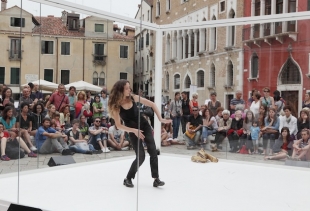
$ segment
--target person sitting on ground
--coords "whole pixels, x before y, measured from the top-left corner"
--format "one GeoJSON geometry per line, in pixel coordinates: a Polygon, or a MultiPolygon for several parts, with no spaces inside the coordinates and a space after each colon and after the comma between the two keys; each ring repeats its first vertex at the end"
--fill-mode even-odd
{"type": "Polygon", "coordinates": [[[284,127],[281,129],[281,133],[279,137],[276,141],[273,147],[273,151],[275,154],[271,156],[265,156],[264,159],[267,160],[277,160],[289,158],[290,153],[291,155],[291,150],[289,147],[290,143],[290,132],[288,127],[284,127]]]}
{"type": "Polygon", "coordinates": [[[280,130],[284,127],[288,127],[290,132],[290,140],[292,141],[296,139],[295,136],[296,136],[298,131],[297,126],[297,118],[295,117],[291,114],[292,110],[292,107],[288,105],[286,105],[283,109],[285,116],[279,120],[279,130],[282,131],[280,130]]]}
{"type": "MultiPolygon", "coordinates": [[[[246,116],[243,123],[243,132],[240,137],[240,145],[241,147],[245,145],[248,150],[249,154],[251,154],[251,149],[253,149],[253,143],[251,139],[251,132],[250,130],[252,126],[254,121],[255,121],[254,115],[252,111],[248,110],[246,113],[246,116]]],[[[257,124],[258,130],[259,128],[257,124]]]]}
{"type": "Polygon", "coordinates": [[[87,140],[89,139],[88,135],[89,135],[88,133],[89,127],[88,123],[86,121],[86,117],[83,115],[80,116],[79,127],[80,133],[81,133],[83,138],[87,140]]]}
{"type": "Polygon", "coordinates": [[[108,130],[111,126],[111,124],[107,121],[107,117],[106,116],[102,116],[101,119],[101,126],[104,127],[108,128],[108,130]]]}
{"type": "Polygon", "coordinates": [[[64,140],[64,138],[67,138],[67,135],[59,132],[54,129],[54,128],[50,127],[51,125],[51,119],[49,118],[45,118],[42,120],[42,124],[37,131],[35,138],[39,154],[50,154],[56,152],[60,153],[63,155],[73,155],[74,153],[69,148],[67,144],[64,140]]]}
{"type": "Polygon", "coordinates": [[[33,119],[31,115],[29,113],[29,104],[24,102],[25,103],[22,103],[20,107],[21,111],[20,115],[17,116],[16,123],[16,128],[19,128],[20,130],[20,134],[23,139],[28,145],[32,151],[36,151],[37,149],[32,143],[31,141],[30,134],[32,130],[33,119]]]}
{"type": "Polygon", "coordinates": [[[71,121],[70,118],[70,106],[68,105],[66,105],[62,107],[60,111],[60,124],[63,125],[67,125],[67,124],[69,125],[71,121]]]}
{"type": "Polygon", "coordinates": [[[79,121],[80,120],[76,119],[72,121],[72,129],[67,132],[68,137],[69,149],[74,152],[76,153],[89,154],[99,154],[103,152],[100,150],[95,150],[93,146],[93,145],[86,143],[88,142],[84,139],[83,138],[78,128],[79,126],[79,121]]]}
{"type": "Polygon", "coordinates": [[[94,120],[94,124],[91,128],[90,126],[89,130],[90,139],[89,143],[93,145],[96,150],[101,150],[106,153],[111,151],[107,148],[107,128],[103,127],[100,126],[101,121],[100,117],[96,117],[94,120]]]}
{"type": "Polygon", "coordinates": [[[5,106],[6,106],[6,104],[10,103],[14,104],[14,99],[12,97],[12,91],[11,89],[7,87],[8,88],[4,88],[2,92],[2,105],[5,106]]]}
{"type": "Polygon", "coordinates": [[[197,113],[199,112],[198,107],[193,107],[192,109],[193,115],[190,115],[189,120],[186,125],[186,131],[183,137],[187,145],[187,149],[196,149],[196,146],[199,142],[201,138],[201,129],[203,124],[202,117],[197,113]]]}
{"type": "Polygon", "coordinates": [[[31,113],[32,119],[32,131],[29,133],[34,137],[37,131],[36,130],[41,126],[43,118],[45,117],[44,109],[44,105],[43,104],[38,102],[39,103],[35,104],[31,113]]]}
{"type": "Polygon", "coordinates": [[[300,161],[301,160],[305,161],[310,160],[310,149],[309,151],[310,145],[310,141],[309,136],[310,138],[310,134],[309,130],[305,129],[303,129],[301,133],[302,138],[294,142],[293,147],[292,159],[300,161]]]}
{"type": "Polygon", "coordinates": [[[203,119],[202,136],[202,138],[203,144],[207,144],[209,134],[210,135],[214,135],[212,134],[216,133],[218,126],[215,118],[212,114],[212,112],[211,110],[207,108],[208,109],[204,109],[202,117],[203,119]]]}
{"type": "Polygon", "coordinates": [[[117,127],[114,123],[111,119],[112,125],[109,129],[109,133],[108,131],[109,137],[108,142],[110,146],[111,147],[116,150],[128,150],[129,142],[128,140],[125,140],[124,131],[121,130],[117,128],[117,127]]]}
{"type": "Polygon", "coordinates": [[[223,110],[222,114],[223,116],[223,118],[219,120],[218,126],[219,126],[217,130],[215,138],[211,143],[214,143],[211,145],[212,151],[218,151],[219,147],[219,146],[223,141],[226,138],[228,129],[230,129],[232,121],[232,120],[230,117],[230,112],[227,110],[223,110]]]}
{"type": "Polygon", "coordinates": [[[2,113],[2,117],[0,117],[0,121],[4,126],[6,131],[7,129],[9,133],[11,138],[14,139],[18,136],[19,130],[16,126],[16,119],[13,114],[14,112],[14,107],[13,107],[8,104],[7,104],[4,109],[2,113]]]}
{"type": "Polygon", "coordinates": [[[310,119],[309,111],[305,109],[302,109],[300,112],[300,117],[298,118],[297,125],[298,130],[297,135],[297,139],[301,139],[301,133],[302,129],[310,129],[310,124],[309,117],[310,119]]]}
{"type": "Polygon", "coordinates": [[[230,128],[227,133],[227,135],[229,142],[231,150],[228,152],[236,152],[238,153],[240,151],[241,147],[239,143],[239,138],[243,133],[243,124],[242,113],[240,110],[236,110],[235,114],[235,118],[232,119],[231,127],[230,128]]]}
{"type": "Polygon", "coordinates": [[[161,123],[161,146],[169,146],[171,145],[170,140],[172,140],[172,138],[171,136],[169,141],[168,141],[170,133],[169,135],[165,128],[165,123],[161,123]]]}
{"type": "Polygon", "coordinates": [[[11,159],[5,154],[7,142],[12,141],[18,141],[20,146],[28,155],[28,157],[37,157],[37,155],[28,148],[26,144],[23,140],[24,139],[19,138],[19,137],[15,139],[14,140],[10,138],[10,134],[6,131],[5,130],[4,126],[0,121],[0,133],[1,151],[1,160],[4,161],[8,161],[11,159]]]}

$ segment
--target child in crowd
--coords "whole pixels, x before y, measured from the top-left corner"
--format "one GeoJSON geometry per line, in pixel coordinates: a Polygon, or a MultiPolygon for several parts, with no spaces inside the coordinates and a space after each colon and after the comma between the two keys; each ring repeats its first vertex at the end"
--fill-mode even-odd
{"type": "MultiPolygon", "coordinates": [[[[253,145],[253,149],[254,149],[253,153],[258,154],[258,141],[260,130],[259,125],[258,127],[258,123],[257,121],[253,121],[253,123],[251,127],[250,128],[250,133],[253,145]]],[[[251,149],[248,149],[249,154],[251,154],[251,149]]]]}

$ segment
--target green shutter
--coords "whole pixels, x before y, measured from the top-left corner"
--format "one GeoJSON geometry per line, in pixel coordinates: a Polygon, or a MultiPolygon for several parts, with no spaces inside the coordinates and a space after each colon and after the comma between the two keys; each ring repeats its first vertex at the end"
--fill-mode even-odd
{"type": "Polygon", "coordinates": [[[4,84],[5,80],[5,68],[4,67],[0,67],[0,84],[4,84]]]}

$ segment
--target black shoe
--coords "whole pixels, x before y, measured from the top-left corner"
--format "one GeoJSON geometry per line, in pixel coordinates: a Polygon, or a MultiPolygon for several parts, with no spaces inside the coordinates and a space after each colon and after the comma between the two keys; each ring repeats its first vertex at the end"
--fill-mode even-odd
{"type": "Polygon", "coordinates": [[[101,154],[102,152],[102,150],[95,150],[91,152],[94,154],[101,154]]]}
{"type": "Polygon", "coordinates": [[[85,152],[85,154],[89,154],[92,155],[93,153],[93,152],[89,150],[85,152]]]}
{"type": "Polygon", "coordinates": [[[75,152],[73,152],[69,149],[65,149],[62,151],[62,155],[73,155],[74,153],[75,152]],[[73,153],[73,154],[72,154],[72,153],[73,153]]]}
{"type": "Polygon", "coordinates": [[[133,183],[132,183],[131,179],[126,179],[128,178],[124,179],[123,185],[127,186],[125,187],[130,187],[130,188],[134,187],[133,183]]]}
{"type": "Polygon", "coordinates": [[[154,180],[153,187],[164,186],[165,184],[165,182],[159,180],[161,179],[158,178],[154,180]]]}

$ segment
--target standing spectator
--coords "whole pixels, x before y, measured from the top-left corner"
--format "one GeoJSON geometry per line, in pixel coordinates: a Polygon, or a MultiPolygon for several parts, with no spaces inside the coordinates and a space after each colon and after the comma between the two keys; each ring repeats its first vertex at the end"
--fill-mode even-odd
{"type": "Polygon", "coordinates": [[[95,101],[93,103],[93,118],[99,117],[100,119],[102,116],[102,114],[104,110],[102,103],[100,101],[100,96],[96,95],[94,99],[95,101]]]}
{"type": "Polygon", "coordinates": [[[25,140],[26,144],[27,142],[30,147],[30,150],[35,151],[38,149],[34,146],[33,145],[31,141],[30,134],[32,130],[33,119],[31,115],[29,113],[29,105],[26,103],[22,103],[20,107],[21,108],[21,112],[20,113],[17,117],[16,124],[16,128],[19,128],[21,137],[25,140]]]}
{"type": "Polygon", "coordinates": [[[270,153],[268,154],[272,154],[272,149],[275,142],[275,139],[278,138],[279,132],[279,126],[280,122],[278,117],[277,117],[275,112],[276,112],[274,108],[269,108],[269,112],[266,118],[265,119],[265,125],[261,130],[263,134],[263,151],[262,155],[267,155],[267,150],[268,138],[270,141],[270,153]]]}
{"type": "Polygon", "coordinates": [[[101,150],[106,153],[111,151],[107,148],[107,135],[108,131],[107,128],[103,127],[100,126],[101,120],[98,116],[94,120],[94,126],[90,127],[89,130],[90,140],[90,144],[92,144],[96,150],[101,150]]]}
{"type": "Polygon", "coordinates": [[[223,110],[222,112],[223,118],[220,119],[218,125],[218,127],[214,141],[210,141],[214,144],[212,146],[211,144],[212,151],[218,151],[220,145],[227,135],[227,131],[231,128],[232,119],[230,117],[230,112],[227,110],[223,110]]]}
{"type": "Polygon", "coordinates": [[[236,105],[239,105],[240,104],[245,106],[245,101],[240,97],[242,97],[242,93],[239,89],[237,92],[236,90],[236,97],[231,100],[230,102],[230,106],[231,114],[234,114],[236,110],[236,105]]]}
{"type": "Polygon", "coordinates": [[[164,111],[165,113],[165,106],[167,102],[166,98],[162,95],[161,98],[161,103],[162,105],[161,110],[162,114],[162,118],[165,118],[164,111]]]}
{"type": "Polygon", "coordinates": [[[285,106],[283,100],[282,102],[280,96],[276,95],[277,96],[274,96],[275,107],[277,116],[279,117],[284,114],[282,114],[283,109],[285,106]]]}
{"type": "Polygon", "coordinates": [[[310,108],[310,93],[309,92],[305,94],[305,99],[302,104],[302,108],[306,108],[304,107],[310,108]]]}
{"type": "Polygon", "coordinates": [[[250,106],[250,109],[253,113],[255,119],[258,120],[259,116],[260,101],[261,95],[257,92],[255,92],[252,96],[253,100],[250,106]]]}
{"type": "Polygon", "coordinates": [[[300,117],[298,118],[297,125],[298,130],[297,135],[297,139],[301,139],[301,131],[304,129],[310,129],[309,112],[309,111],[305,109],[302,109],[300,112],[300,117]]]}
{"type": "Polygon", "coordinates": [[[34,104],[32,99],[30,97],[30,88],[24,88],[22,92],[22,96],[20,98],[20,105],[24,102],[28,104],[30,109],[32,109],[34,104]]]}
{"type": "Polygon", "coordinates": [[[114,125],[109,128],[109,133],[108,131],[109,137],[108,142],[110,146],[114,149],[119,150],[128,150],[129,142],[129,141],[125,139],[125,134],[123,130],[118,129],[116,125],[114,125]]]}
{"type": "Polygon", "coordinates": [[[75,104],[75,118],[79,118],[79,117],[83,112],[83,107],[86,102],[86,95],[84,91],[80,91],[77,95],[77,100],[75,104]]]}
{"type": "Polygon", "coordinates": [[[227,133],[227,135],[229,142],[231,150],[228,152],[236,152],[238,153],[240,151],[241,147],[239,144],[239,137],[242,136],[243,132],[243,124],[242,113],[239,109],[235,112],[235,116],[232,120],[231,126],[227,133]]]}
{"type": "Polygon", "coordinates": [[[63,155],[73,155],[74,153],[69,148],[67,144],[64,139],[66,138],[67,140],[67,135],[61,133],[56,131],[54,128],[50,127],[51,123],[51,121],[49,118],[45,118],[42,120],[42,124],[37,131],[35,138],[38,150],[40,154],[50,154],[56,152],[60,153],[63,155]]]}
{"type": "MultiPolygon", "coordinates": [[[[197,98],[198,100],[198,93],[193,93],[192,96],[192,98],[189,103],[190,108],[191,110],[194,106],[195,107],[199,108],[198,102],[197,98]]],[[[192,112],[191,113],[192,115],[192,112]]]]}
{"type": "Polygon", "coordinates": [[[177,139],[178,137],[179,130],[182,113],[182,101],[180,99],[180,93],[176,91],[174,101],[171,102],[170,109],[170,115],[172,119],[173,123],[173,139],[177,139]]]}
{"type": "Polygon", "coordinates": [[[266,109],[273,108],[274,106],[274,98],[270,96],[270,89],[269,87],[265,87],[263,90],[263,95],[260,99],[261,103],[260,101],[261,105],[264,105],[268,108],[266,109]]]}
{"type": "Polygon", "coordinates": [[[70,119],[73,120],[75,116],[75,106],[77,99],[76,92],[76,88],[74,86],[70,86],[69,89],[68,97],[70,109],[70,119]]]}
{"type": "Polygon", "coordinates": [[[254,100],[253,96],[257,93],[259,92],[255,89],[252,89],[250,96],[247,102],[249,104],[246,106],[250,107],[252,104],[252,103],[254,100]]]}
{"type": "Polygon", "coordinates": [[[107,93],[107,91],[106,90],[102,90],[101,92],[101,96],[100,101],[102,104],[103,111],[102,112],[102,116],[106,116],[108,120],[109,118],[108,107],[108,103],[109,99],[107,93]]]}
{"type": "MultiPolygon", "coordinates": [[[[258,141],[260,130],[259,125],[258,127],[258,122],[255,120],[250,128],[250,135],[251,139],[250,141],[252,142],[253,148],[253,152],[254,154],[258,154],[258,141]]],[[[251,152],[250,147],[247,147],[248,149],[249,154],[251,154],[251,152]]],[[[250,146],[250,144],[247,145],[250,146]]]]}
{"type": "MultiPolygon", "coordinates": [[[[186,125],[189,120],[190,112],[190,108],[189,101],[187,93],[183,91],[181,94],[182,98],[181,102],[182,104],[182,115],[181,119],[182,131],[183,135],[186,131],[186,125]]],[[[171,102],[171,100],[169,100],[169,105],[171,102]]],[[[170,113],[169,114],[170,116],[170,113]]]]}
{"type": "Polygon", "coordinates": [[[59,84],[58,87],[58,92],[53,93],[51,97],[50,97],[48,102],[47,103],[46,107],[49,107],[50,104],[54,104],[57,111],[60,111],[62,107],[68,104],[69,104],[69,100],[68,96],[65,95],[65,86],[63,84],[59,84]]]}
{"type": "MultiPolygon", "coordinates": [[[[166,119],[170,119],[170,110],[169,112],[171,100],[170,98],[164,108],[165,109],[164,112],[164,118],[166,119]]],[[[183,116],[182,115],[181,122],[182,123],[183,116]]]]}
{"type": "Polygon", "coordinates": [[[210,110],[211,110],[211,114],[212,116],[216,116],[217,114],[217,108],[221,107],[221,103],[216,99],[217,94],[216,92],[212,92],[210,95],[210,100],[207,105],[210,110]]]}
{"type": "Polygon", "coordinates": [[[184,135],[184,139],[187,145],[187,149],[196,149],[196,145],[200,143],[199,142],[201,138],[201,130],[203,123],[202,117],[200,116],[198,112],[199,112],[198,107],[192,107],[192,112],[194,113],[190,116],[189,121],[186,125],[186,132],[184,135]]]}
{"type": "Polygon", "coordinates": [[[284,117],[280,119],[280,121],[279,130],[281,131],[283,127],[288,127],[290,132],[290,141],[291,141],[295,140],[295,136],[296,136],[298,131],[297,126],[297,118],[292,115],[292,107],[288,105],[283,108],[285,115],[284,117]]]}
{"type": "Polygon", "coordinates": [[[1,102],[4,107],[6,104],[10,103],[14,104],[14,101],[12,97],[12,90],[9,88],[4,88],[2,92],[2,102],[1,102]]]}
{"type": "Polygon", "coordinates": [[[90,106],[90,111],[93,112],[92,103],[93,105],[94,100],[91,95],[91,91],[86,91],[86,97],[87,95],[86,100],[89,104],[90,106]]]}
{"type": "Polygon", "coordinates": [[[310,160],[310,152],[309,148],[310,148],[309,130],[305,129],[303,129],[301,133],[302,138],[294,142],[293,147],[292,159],[297,160],[301,160],[305,161],[310,160]]]}

